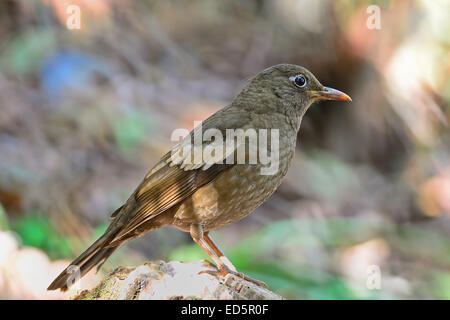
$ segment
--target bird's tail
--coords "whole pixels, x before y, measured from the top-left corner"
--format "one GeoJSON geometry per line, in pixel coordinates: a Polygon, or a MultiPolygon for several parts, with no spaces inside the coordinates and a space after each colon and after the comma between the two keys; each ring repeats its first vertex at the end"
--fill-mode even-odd
{"type": "Polygon", "coordinates": [[[46,290],[55,290],[60,289],[65,292],[68,288],[82,277],[95,266],[98,265],[97,271],[106,260],[119,246],[110,247],[109,244],[114,237],[116,232],[110,232],[113,230],[108,230],[85,251],[68,266],[50,285],[46,290]]]}

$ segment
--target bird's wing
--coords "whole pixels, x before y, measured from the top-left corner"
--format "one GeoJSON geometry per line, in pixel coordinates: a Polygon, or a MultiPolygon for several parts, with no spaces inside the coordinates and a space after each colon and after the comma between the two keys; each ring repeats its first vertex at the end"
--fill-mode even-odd
{"type": "MultiPolygon", "coordinates": [[[[234,164],[226,164],[224,160],[227,155],[225,145],[222,157],[214,157],[214,159],[203,159],[199,161],[191,161],[196,146],[189,147],[189,143],[196,133],[194,129],[190,134],[161,159],[147,175],[124,206],[114,213],[112,217],[115,221],[111,224],[121,228],[110,244],[116,244],[125,238],[132,237],[139,226],[189,197],[203,186],[211,182],[222,172],[230,168],[234,164]],[[188,152],[181,152],[185,148],[188,147],[188,152]]],[[[215,128],[224,132],[226,128],[223,121],[220,121],[221,111],[214,116],[220,115],[215,119],[209,118],[203,122],[203,133],[206,129],[215,128]]],[[[227,119],[227,128],[239,128],[249,122],[248,116],[242,115],[227,119]]],[[[202,152],[213,146],[215,141],[201,143],[200,148],[202,152]]]]}

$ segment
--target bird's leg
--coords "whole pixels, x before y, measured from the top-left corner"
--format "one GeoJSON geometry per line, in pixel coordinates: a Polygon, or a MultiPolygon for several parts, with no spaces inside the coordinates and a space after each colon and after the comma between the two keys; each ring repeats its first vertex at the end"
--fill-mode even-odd
{"type": "MultiPolygon", "coordinates": [[[[203,232],[203,237],[205,241],[213,251],[226,266],[233,271],[237,271],[235,267],[231,262],[223,253],[217,246],[213,240],[209,236],[209,232],[203,232]]],[[[210,261],[206,259],[202,261],[208,265],[217,268],[215,264],[210,261]]]]}
{"type": "Polygon", "coordinates": [[[243,273],[237,272],[233,265],[231,263],[214,243],[207,233],[203,233],[203,227],[200,225],[192,225],[190,229],[190,233],[192,238],[198,245],[202,247],[209,256],[213,259],[217,266],[218,271],[206,270],[199,272],[199,274],[206,273],[217,276],[225,276],[228,274],[232,274],[237,276],[245,280],[256,284],[260,286],[268,287],[265,283],[252,278],[245,275],[243,273]],[[233,270],[223,261],[228,261],[234,270],[233,270]],[[222,256],[225,259],[221,259],[222,256]]]}
{"type": "MultiPolygon", "coordinates": [[[[199,224],[193,224],[190,228],[190,234],[192,239],[216,262],[221,260],[220,259],[204,238],[205,234],[203,231],[203,226],[199,224]]],[[[202,261],[210,266],[217,267],[213,263],[206,259],[202,261]]]]}
{"type": "Polygon", "coordinates": [[[205,232],[204,234],[204,238],[206,242],[212,249],[216,254],[222,262],[224,264],[230,269],[235,272],[237,272],[236,268],[235,267],[231,262],[217,246],[213,240],[209,235],[209,232],[205,232]]]}

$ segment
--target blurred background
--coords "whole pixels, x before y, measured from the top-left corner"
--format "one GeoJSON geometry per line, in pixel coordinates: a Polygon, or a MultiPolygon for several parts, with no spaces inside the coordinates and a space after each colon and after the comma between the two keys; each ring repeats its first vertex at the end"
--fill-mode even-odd
{"type": "MultiPolygon", "coordinates": [[[[312,106],[303,120],[296,157],[282,186],[264,205],[242,221],[214,232],[213,237],[240,271],[267,283],[272,290],[290,299],[450,299],[450,74],[450,3],[446,1],[387,1],[225,0],[221,1],[41,0],[0,1],[0,223],[0,299],[64,299],[74,294],[44,291],[55,276],[105,230],[111,212],[122,204],[157,160],[175,143],[169,139],[174,128],[192,128],[194,120],[204,119],[231,101],[250,77],[268,66],[280,63],[300,64],[311,70],[323,84],[344,91],[354,99],[352,103],[322,103],[312,106]],[[80,30],[77,25],[70,4],[80,8],[80,30]],[[373,281],[379,275],[381,288],[373,281]]],[[[197,260],[208,258],[186,233],[167,227],[130,242],[111,257],[99,274],[90,273],[82,282],[82,288],[90,288],[116,266],[141,264],[148,260],[197,260]]]]}

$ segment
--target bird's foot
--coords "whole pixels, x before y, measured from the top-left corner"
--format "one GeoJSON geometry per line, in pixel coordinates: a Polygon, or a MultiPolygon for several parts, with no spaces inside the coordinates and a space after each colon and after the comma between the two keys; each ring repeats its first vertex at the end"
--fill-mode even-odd
{"type": "Polygon", "coordinates": [[[204,264],[207,266],[213,267],[217,269],[217,266],[212,262],[207,259],[203,259],[202,262],[204,264]]]}
{"type": "Polygon", "coordinates": [[[267,284],[261,281],[251,278],[240,272],[234,271],[229,268],[225,265],[219,265],[218,267],[213,264],[209,261],[208,260],[204,260],[203,262],[216,267],[217,270],[203,270],[199,272],[199,274],[203,274],[204,273],[209,274],[215,276],[225,276],[229,274],[231,274],[253,283],[259,286],[265,287],[267,290],[268,288],[267,284]]]}

